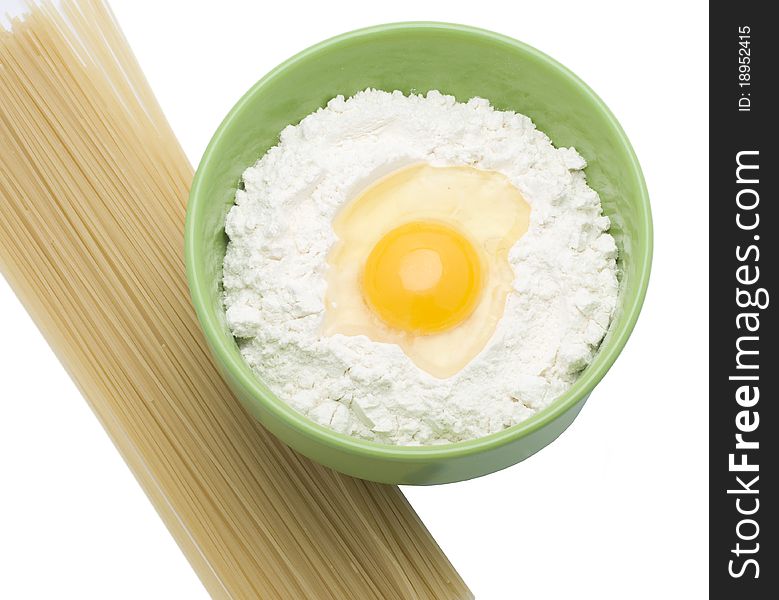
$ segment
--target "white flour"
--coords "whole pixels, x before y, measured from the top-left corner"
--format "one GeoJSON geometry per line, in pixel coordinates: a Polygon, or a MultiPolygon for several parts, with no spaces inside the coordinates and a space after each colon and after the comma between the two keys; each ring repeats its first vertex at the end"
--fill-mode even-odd
{"type": "Polygon", "coordinates": [[[423,97],[367,90],[347,100],[337,96],[324,108],[282,131],[280,143],[244,173],[244,190],[239,190],[225,225],[230,241],[224,263],[225,304],[228,322],[250,367],[282,399],[317,422],[341,432],[376,441],[398,444],[435,444],[476,438],[514,425],[548,405],[567,388],[590,361],[609,324],[617,300],[616,247],[596,193],[585,184],[584,161],[573,148],[556,149],[525,115],[493,110],[487,100],[475,98],[464,104],[434,91],[423,97]],[[500,323],[484,350],[455,376],[441,381],[418,369],[397,346],[374,342],[363,336],[322,336],[326,259],[335,238],[330,224],[336,211],[368,183],[395,169],[421,160],[437,166],[466,165],[502,172],[518,187],[532,208],[530,227],[509,254],[516,278],[500,323]]]}

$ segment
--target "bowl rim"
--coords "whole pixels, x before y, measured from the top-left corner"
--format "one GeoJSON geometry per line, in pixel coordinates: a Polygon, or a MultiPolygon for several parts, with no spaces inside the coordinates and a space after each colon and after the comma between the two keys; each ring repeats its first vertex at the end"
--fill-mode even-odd
{"type": "Polygon", "coordinates": [[[350,31],[330,38],[309,47],[281,63],[256,82],[234,105],[217,129],[205,150],[192,182],[186,214],[184,249],[187,276],[192,302],[205,336],[216,358],[231,377],[249,393],[251,400],[306,438],[337,450],[372,458],[378,458],[407,463],[423,463],[432,460],[460,458],[496,449],[521,439],[544,427],[566,413],[590,393],[606,374],[619,356],[634,328],[646,295],[650,275],[653,250],[653,229],[649,196],[644,176],[634,150],[620,124],[606,105],[587,84],[567,68],[546,54],[516,39],[491,31],[466,25],[428,21],[411,21],[382,24],[350,31]],[[279,398],[267,388],[240,357],[236,360],[231,351],[235,339],[225,334],[216,315],[208,310],[208,285],[203,268],[197,262],[198,246],[204,243],[196,237],[199,207],[209,200],[203,194],[204,180],[223,137],[233,122],[262,88],[297,63],[333,46],[374,34],[397,30],[426,30],[454,31],[481,39],[508,45],[543,63],[581,89],[606,118],[630,161],[633,175],[638,178],[643,231],[648,243],[638,250],[635,260],[640,260],[638,292],[630,305],[624,307],[625,320],[618,330],[614,330],[609,344],[582,373],[572,386],[545,408],[522,422],[500,431],[475,439],[444,444],[421,446],[401,446],[370,441],[337,432],[315,422],[279,398]]]}

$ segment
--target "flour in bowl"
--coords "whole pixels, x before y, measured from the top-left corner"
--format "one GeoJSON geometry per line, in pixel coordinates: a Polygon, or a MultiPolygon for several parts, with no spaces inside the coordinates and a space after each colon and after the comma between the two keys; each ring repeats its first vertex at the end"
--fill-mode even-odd
{"type": "Polygon", "coordinates": [[[224,263],[224,299],[227,321],[246,362],[278,397],[315,421],[343,433],[380,442],[405,445],[436,444],[473,439],[515,425],[546,407],[568,388],[591,361],[608,328],[617,300],[617,249],[597,193],[586,185],[583,159],[573,148],[557,148],[523,115],[493,109],[487,100],[475,98],[464,104],[433,90],[424,96],[366,90],[348,99],[336,96],[325,107],[282,131],[280,142],[246,172],[225,226],[229,241],[224,263]],[[399,168],[421,163],[439,167],[467,166],[504,175],[531,206],[529,228],[507,254],[513,276],[500,319],[482,350],[454,375],[441,379],[418,367],[398,344],[377,342],[364,335],[324,334],[329,254],[338,240],[332,227],[335,216],[365,187],[399,168]]]}

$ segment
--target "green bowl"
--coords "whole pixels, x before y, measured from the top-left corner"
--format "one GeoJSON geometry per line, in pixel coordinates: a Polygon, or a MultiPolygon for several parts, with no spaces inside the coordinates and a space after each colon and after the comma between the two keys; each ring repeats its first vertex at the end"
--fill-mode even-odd
{"type": "Polygon", "coordinates": [[[362,29],[319,43],[284,62],[256,83],[226,116],[207,148],[195,176],[189,202],[185,235],[186,265],[192,299],[206,337],[223,374],[245,407],[277,437],[307,457],[344,473],[369,480],[399,484],[434,484],[452,482],[484,475],[522,461],[554,440],[571,424],[591,392],[621,352],[638,318],[649,279],[652,249],[652,227],[648,194],[639,164],[624,131],[602,101],[574,74],[541,52],[513,39],[472,27],[435,23],[398,23],[362,29]],[[617,313],[594,361],[569,390],[542,412],[511,428],[471,441],[427,447],[403,447],[374,443],[343,435],[314,423],[279,399],[256,377],[244,361],[228,329],[221,300],[221,269],[227,241],[223,226],[243,171],[277,143],[282,128],[296,123],[338,94],[349,96],[367,87],[421,93],[436,89],[465,101],[476,95],[488,99],[499,109],[524,113],[559,146],[574,146],[588,161],[586,172],[589,185],[599,192],[620,251],[621,287],[617,313]]]}

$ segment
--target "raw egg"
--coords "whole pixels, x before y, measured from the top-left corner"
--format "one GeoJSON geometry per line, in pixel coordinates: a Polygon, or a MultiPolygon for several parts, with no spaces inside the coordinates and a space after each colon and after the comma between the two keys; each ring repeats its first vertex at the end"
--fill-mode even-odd
{"type": "Polygon", "coordinates": [[[329,253],[324,334],[364,335],[374,341],[397,344],[418,367],[439,378],[447,378],[457,373],[484,348],[501,318],[514,276],[507,253],[528,228],[530,208],[516,187],[501,173],[468,167],[436,167],[426,164],[416,164],[388,174],[365,188],[335,216],[333,227],[338,240],[329,253]]]}

